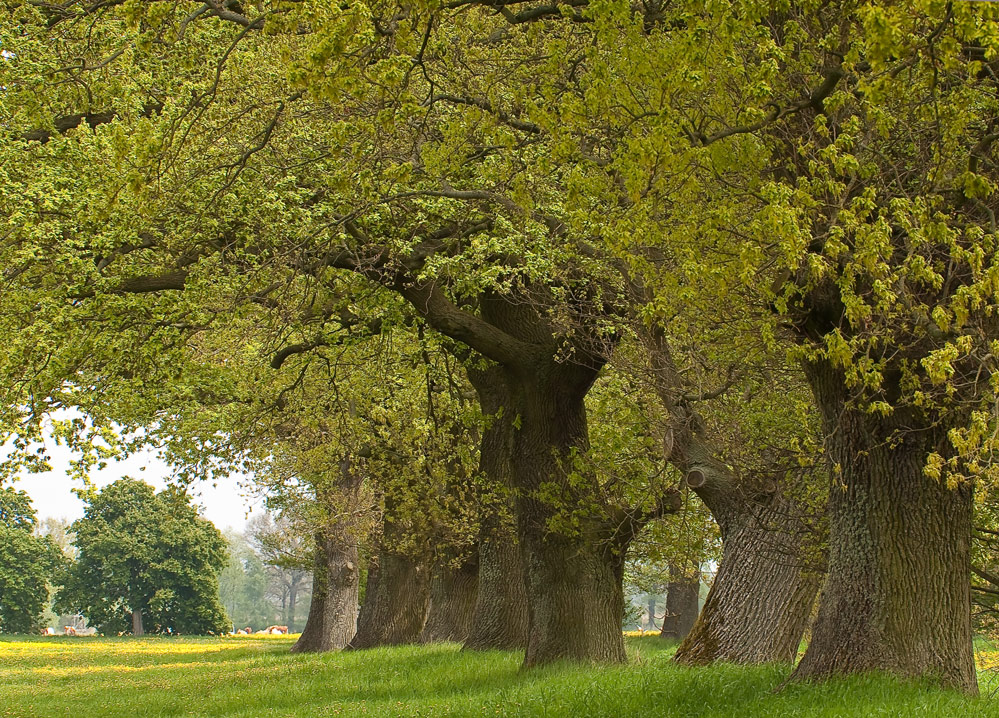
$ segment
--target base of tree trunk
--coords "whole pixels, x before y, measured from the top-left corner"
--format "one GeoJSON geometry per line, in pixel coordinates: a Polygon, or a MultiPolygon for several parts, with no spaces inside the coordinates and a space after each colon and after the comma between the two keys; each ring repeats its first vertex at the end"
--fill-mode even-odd
{"type": "Polygon", "coordinates": [[[429,604],[429,588],[430,572],[425,562],[403,555],[384,552],[373,560],[369,568],[366,596],[358,617],[356,633],[345,648],[350,649],[362,649],[385,645],[397,645],[417,642],[426,622],[429,604]]]}
{"type": "Polygon", "coordinates": [[[883,670],[903,677],[928,678],[943,686],[977,694],[970,613],[970,552],[973,504],[972,489],[966,485],[951,489],[923,473],[929,452],[947,450],[946,428],[912,408],[899,408],[887,418],[850,406],[841,372],[816,363],[806,368],[822,413],[830,460],[836,467],[829,502],[830,532],[829,570],[808,650],[791,678],[798,680],[883,670]]]}
{"type": "Polygon", "coordinates": [[[679,576],[667,583],[665,611],[660,636],[665,639],[681,640],[688,635],[698,616],[700,584],[700,575],[699,570],[696,576],[690,578],[679,576]]]}
{"type": "Polygon", "coordinates": [[[530,623],[524,667],[528,668],[561,660],[570,660],[603,663],[621,663],[626,660],[621,623],[623,614],[622,559],[587,549],[585,544],[550,536],[537,542],[526,542],[525,559],[527,578],[530,623]]]}
{"type": "Polygon", "coordinates": [[[345,647],[356,632],[359,583],[358,549],[351,537],[343,536],[326,537],[320,533],[317,540],[312,596],[308,618],[301,635],[292,648],[291,652],[321,652],[339,650],[345,647]]]}
{"type": "Polygon", "coordinates": [[[793,661],[808,623],[820,581],[820,574],[808,565],[802,550],[803,535],[796,527],[798,519],[788,503],[775,496],[770,505],[743,503],[729,507],[733,514],[723,520],[723,557],[704,606],[692,628],[677,650],[674,660],[685,665],[706,665],[715,661],[755,664],[793,661]]]}
{"type": "Polygon", "coordinates": [[[516,541],[512,538],[483,539],[479,551],[479,569],[478,592],[468,636],[464,644],[464,650],[517,650],[526,648],[528,631],[528,604],[521,557],[516,541]]]}
{"type": "Polygon", "coordinates": [[[478,591],[478,553],[456,568],[445,562],[439,562],[434,568],[430,583],[430,604],[427,620],[419,639],[421,643],[462,642],[468,637],[470,629],[478,591]]]}

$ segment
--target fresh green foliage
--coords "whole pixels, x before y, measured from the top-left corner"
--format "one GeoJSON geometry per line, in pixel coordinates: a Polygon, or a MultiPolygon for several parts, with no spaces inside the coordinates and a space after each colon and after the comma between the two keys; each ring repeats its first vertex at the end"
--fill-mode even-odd
{"type": "Polygon", "coordinates": [[[172,487],[157,493],[146,483],[126,477],[86,496],[85,516],[71,525],[79,555],[66,572],[54,606],[59,611],[81,613],[104,633],[130,632],[134,612],[140,612],[146,631],[196,634],[221,633],[230,627],[219,598],[218,575],[226,563],[226,543],[214,525],[200,517],[185,493],[172,487]]]}
{"type": "MultiPolygon", "coordinates": [[[[559,665],[526,673],[519,669],[520,656],[506,652],[461,652],[456,645],[394,647],[328,655],[288,654],[291,638],[239,639],[41,639],[0,642],[0,705],[17,718],[111,718],[194,712],[201,716],[383,716],[626,716],[660,718],[905,718],[916,715],[931,718],[991,718],[999,715],[995,699],[972,699],[929,687],[875,675],[833,680],[823,684],[791,684],[776,692],[786,676],[786,666],[682,668],[669,661],[673,647],[656,637],[628,639],[630,665],[611,668],[559,665]]],[[[982,673],[982,686],[988,685],[989,675],[982,673]]]]}
{"type": "Polygon", "coordinates": [[[54,542],[48,538],[34,535],[36,520],[29,496],[24,492],[9,487],[0,489],[0,633],[29,633],[38,628],[49,597],[48,585],[63,556],[54,542]]]}

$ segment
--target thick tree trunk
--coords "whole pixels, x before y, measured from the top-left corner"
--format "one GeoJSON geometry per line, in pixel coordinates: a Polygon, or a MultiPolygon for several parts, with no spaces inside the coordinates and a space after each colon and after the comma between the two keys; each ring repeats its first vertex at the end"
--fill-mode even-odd
{"type": "Polygon", "coordinates": [[[649,352],[654,386],[672,421],[666,452],[668,461],[687,474],[687,482],[709,509],[721,530],[723,545],[722,561],[704,606],[674,657],[677,662],[702,665],[718,660],[750,664],[792,660],[806,627],[819,581],[813,546],[814,540],[796,507],[780,495],[778,487],[767,482],[736,478],[729,467],[715,458],[715,448],[703,437],[703,423],[680,393],[682,383],[662,328],[651,327],[641,336],[649,352]]]}
{"type": "Polygon", "coordinates": [[[521,555],[514,537],[508,539],[496,538],[483,539],[479,551],[480,558],[477,597],[469,632],[463,648],[470,650],[512,650],[523,649],[527,646],[528,624],[528,603],[521,555]]]}
{"type": "MultiPolygon", "coordinates": [[[[389,551],[383,548],[379,555],[373,557],[369,567],[365,598],[358,617],[356,632],[347,648],[361,649],[384,645],[397,645],[417,642],[426,622],[429,604],[429,571],[425,561],[389,551]]],[[[389,542],[383,540],[383,546],[389,542]]]]}
{"type": "Polygon", "coordinates": [[[538,367],[514,387],[520,427],[514,433],[512,473],[517,491],[517,529],[526,572],[529,613],[529,634],[524,666],[528,667],[563,659],[623,663],[625,656],[622,633],[624,544],[614,545],[607,531],[607,519],[591,517],[596,493],[586,477],[570,476],[574,471],[573,458],[586,452],[588,443],[584,397],[597,372],[577,365],[552,363],[538,367]],[[559,525],[574,526],[568,533],[560,532],[559,525]]]}
{"type": "MultiPolygon", "coordinates": [[[[697,619],[700,587],[700,574],[699,567],[691,567],[687,570],[680,566],[670,566],[670,580],[667,585],[665,610],[660,635],[664,639],[680,640],[687,636],[697,619]]],[[[649,608],[654,611],[654,598],[649,608]]]]}
{"type": "Polygon", "coordinates": [[[356,632],[359,585],[358,549],[354,538],[341,530],[328,533],[320,532],[316,537],[316,548],[310,609],[303,632],[291,650],[295,652],[319,652],[343,649],[356,632]]]}
{"type": "Polygon", "coordinates": [[[898,409],[888,418],[848,404],[845,377],[825,364],[808,365],[809,380],[822,413],[830,462],[834,468],[829,505],[830,527],[829,571],[808,649],[792,678],[822,678],[830,675],[882,670],[904,676],[924,676],[969,693],[977,693],[970,616],[970,555],[972,492],[967,485],[952,489],[925,476],[923,469],[929,452],[938,451],[946,455],[946,427],[937,426],[915,409],[898,409]]]}
{"type": "Polygon", "coordinates": [[[478,590],[468,635],[463,648],[471,650],[513,650],[526,648],[528,631],[528,607],[523,565],[512,518],[513,508],[510,496],[512,489],[513,415],[512,398],[504,370],[497,365],[484,369],[470,369],[467,374],[477,392],[482,412],[487,419],[481,435],[480,454],[480,472],[488,484],[482,498],[484,516],[480,533],[478,590]]]}
{"type": "MultiPolygon", "coordinates": [[[[340,461],[338,478],[329,483],[322,477],[316,477],[313,484],[319,504],[326,512],[327,525],[314,533],[315,549],[311,601],[306,624],[299,639],[292,648],[292,652],[319,652],[343,649],[356,633],[360,574],[357,526],[352,523],[350,517],[364,514],[369,508],[361,491],[363,480],[361,474],[354,470],[351,455],[345,455],[340,461]]],[[[303,575],[296,572],[293,576],[293,586],[296,591],[303,575]]]]}
{"type": "MultiPolygon", "coordinates": [[[[478,297],[481,318],[453,304],[434,282],[395,282],[394,287],[438,330],[466,344],[502,365],[514,400],[510,403],[517,421],[511,474],[515,497],[517,531],[526,574],[530,625],[525,667],[563,659],[594,661],[624,661],[625,655],[620,625],[623,609],[623,555],[630,537],[615,532],[617,525],[597,503],[600,493],[591,477],[581,476],[573,462],[585,454],[588,444],[584,398],[605,362],[614,339],[603,334],[600,326],[584,313],[574,315],[581,321],[570,330],[545,310],[553,298],[548,288],[525,281],[512,293],[485,292],[478,297]]],[[[599,302],[586,311],[606,311],[599,302]]]]}
{"type": "Polygon", "coordinates": [[[729,493],[724,499],[708,495],[706,502],[722,528],[723,554],[720,566],[700,615],[677,650],[675,661],[691,665],[702,665],[717,661],[750,664],[793,661],[808,622],[820,580],[820,574],[802,548],[808,536],[801,529],[800,519],[781,496],[772,496],[755,501],[745,499],[737,486],[722,486],[717,491],[729,493]]]}
{"type": "Polygon", "coordinates": [[[131,611],[132,629],[133,636],[140,636],[144,635],[143,619],[141,609],[131,611]]]}
{"type": "Polygon", "coordinates": [[[478,557],[477,553],[457,567],[452,566],[449,562],[441,561],[434,567],[429,589],[430,601],[427,620],[419,639],[421,643],[452,642],[464,642],[469,634],[478,591],[478,557]]]}

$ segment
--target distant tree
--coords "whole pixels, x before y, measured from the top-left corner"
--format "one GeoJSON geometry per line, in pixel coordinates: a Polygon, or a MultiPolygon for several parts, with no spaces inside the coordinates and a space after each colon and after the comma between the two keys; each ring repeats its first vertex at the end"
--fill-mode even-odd
{"type": "Polygon", "coordinates": [[[50,539],[32,534],[37,521],[27,493],[10,488],[0,489],[0,633],[29,633],[39,627],[49,597],[48,580],[61,560],[61,554],[57,546],[50,539]]]}
{"type": "Polygon", "coordinates": [[[38,522],[34,530],[35,535],[49,538],[59,549],[63,555],[70,559],[75,558],[77,550],[73,544],[74,536],[70,528],[71,522],[65,518],[47,517],[38,522]]]}
{"type": "Polygon", "coordinates": [[[218,633],[230,626],[219,596],[219,575],[227,560],[226,542],[214,525],[199,516],[185,492],[171,487],[158,494],[146,483],[126,477],[86,496],[85,516],[71,525],[79,555],[66,572],[54,606],[58,611],[82,613],[103,632],[162,633],[218,633]]]}
{"type": "Polygon", "coordinates": [[[311,571],[313,564],[312,545],[305,531],[287,516],[264,513],[253,517],[247,524],[248,541],[257,552],[268,569],[268,591],[281,610],[282,621],[294,631],[297,606],[311,585],[311,571]]]}
{"type": "Polygon", "coordinates": [[[267,570],[258,554],[249,544],[243,534],[228,530],[224,535],[228,543],[229,559],[219,578],[221,600],[235,628],[249,627],[258,629],[274,623],[275,609],[267,599],[268,578],[267,570]]]}

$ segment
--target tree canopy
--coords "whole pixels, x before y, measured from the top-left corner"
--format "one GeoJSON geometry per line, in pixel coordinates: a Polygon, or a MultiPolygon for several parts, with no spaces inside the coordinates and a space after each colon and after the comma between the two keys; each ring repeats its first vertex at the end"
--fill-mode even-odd
{"type": "Polygon", "coordinates": [[[0,633],[29,633],[38,628],[49,597],[49,586],[62,560],[62,555],[55,543],[48,538],[34,535],[36,520],[29,496],[24,492],[9,487],[0,489],[0,633]]]}
{"type": "Polygon", "coordinates": [[[227,544],[215,526],[199,516],[186,494],[172,487],[157,493],[145,482],[124,478],[85,496],[85,516],[72,524],[78,555],[65,572],[55,604],[57,610],[82,614],[103,633],[222,633],[231,627],[219,597],[219,575],[227,563],[227,544]]]}

